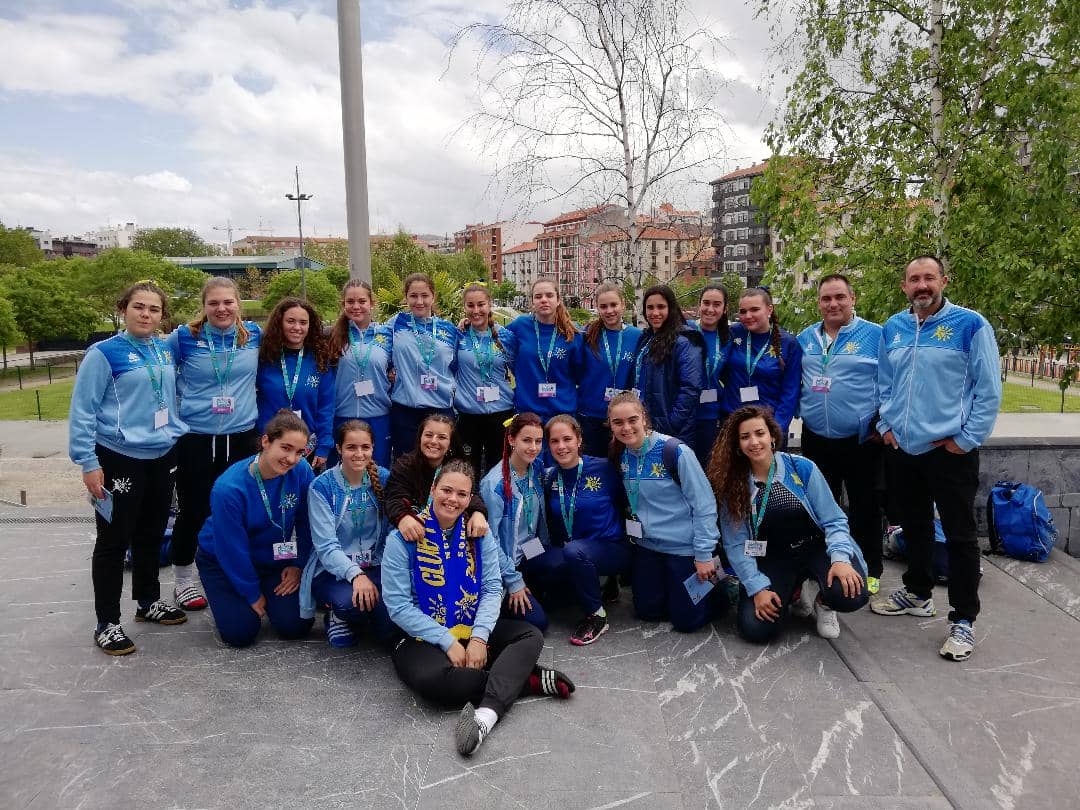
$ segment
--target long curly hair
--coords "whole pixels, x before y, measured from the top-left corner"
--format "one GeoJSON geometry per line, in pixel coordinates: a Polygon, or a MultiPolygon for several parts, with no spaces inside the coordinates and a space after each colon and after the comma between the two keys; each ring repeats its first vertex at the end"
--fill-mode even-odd
{"type": "Polygon", "coordinates": [[[668,316],[658,330],[653,330],[651,325],[647,325],[642,340],[648,339],[648,349],[650,358],[658,365],[666,362],[670,357],[678,337],[686,323],[685,317],[674,293],[668,285],[654,285],[644,292],[642,300],[642,316],[645,317],[648,298],[658,295],[664,298],[668,306],[668,316]]]}
{"type": "MultiPolygon", "coordinates": [[[[334,439],[339,453],[347,435],[351,432],[362,432],[367,433],[374,449],[376,440],[373,430],[367,422],[359,419],[350,419],[338,426],[334,433],[334,439]]],[[[378,466],[372,457],[366,466],[366,470],[376,504],[381,506],[383,499],[383,488],[379,476],[378,466]]]]}
{"type": "Polygon", "coordinates": [[[309,329],[304,341],[304,349],[313,355],[320,373],[325,373],[330,364],[331,358],[327,341],[324,336],[321,318],[311,303],[297,297],[287,297],[278,302],[268,319],[259,348],[259,363],[274,364],[278,363],[285,345],[283,322],[285,313],[290,309],[299,307],[305,310],[309,317],[309,329]]]}
{"type": "Polygon", "coordinates": [[[739,437],[742,424],[751,419],[763,419],[772,438],[774,450],[781,445],[782,433],[770,407],[749,404],[740,408],[729,416],[713,446],[706,474],[719,504],[725,505],[732,518],[737,521],[744,520],[750,515],[750,494],[747,482],[750,474],[750,463],[740,448],[739,437]]]}

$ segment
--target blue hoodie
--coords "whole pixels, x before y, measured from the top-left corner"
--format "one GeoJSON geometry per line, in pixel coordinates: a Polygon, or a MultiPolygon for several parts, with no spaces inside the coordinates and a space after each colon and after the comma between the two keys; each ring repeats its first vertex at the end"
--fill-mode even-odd
{"type": "Polygon", "coordinates": [[[69,415],[69,457],[87,473],[101,468],[95,452],[96,443],[125,456],[141,459],[154,459],[165,455],[188,429],[177,413],[175,374],[172,353],[162,341],[156,338],[130,340],[122,333],[92,345],[86,353],[78,373],[72,396],[69,415]],[[163,428],[155,429],[155,413],[159,408],[159,400],[148,371],[148,360],[156,379],[160,377],[162,404],[169,410],[168,421],[163,428]]]}
{"type": "Polygon", "coordinates": [[[721,402],[724,396],[724,375],[727,356],[730,351],[731,343],[720,345],[719,331],[703,329],[697,321],[689,321],[688,325],[698,331],[702,336],[705,343],[704,362],[704,377],[702,387],[702,396],[707,391],[716,390],[716,399],[711,402],[699,402],[696,412],[696,420],[717,420],[721,413],[721,402]]]}
{"type": "Polygon", "coordinates": [[[879,432],[891,431],[902,449],[913,456],[933,450],[933,441],[952,437],[964,451],[971,451],[984,443],[993,430],[1001,400],[1000,362],[993,329],[982,315],[946,301],[940,309],[920,324],[910,309],[892,316],[884,325],[879,352],[878,381],[880,400],[879,432]]]}
{"type": "MultiPolygon", "coordinates": [[[[309,556],[302,575],[300,593],[300,614],[306,618],[314,617],[316,606],[310,589],[313,579],[325,570],[340,580],[350,582],[361,570],[379,567],[389,525],[381,505],[376,502],[373,488],[369,485],[352,490],[338,465],[315,478],[309,489],[308,508],[311,535],[315,553],[309,556]],[[359,505],[366,505],[358,530],[353,523],[352,508],[359,505]],[[357,503],[353,495],[362,499],[357,503]]],[[[379,484],[384,488],[390,473],[387,469],[378,467],[379,484]]]]}
{"type": "MultiPolygon", "coordinates": [[[[395,528],[388,536],[383,554],[382,571],[383,600],[391,619],[408,635],[448,651],[456,640],[449,630],[419,609],[414,588],[412,565],[412,553],[415,545],[406,542],[395,528]]],[[[481,588],[477,610],[472,628],[472,636],[486,642],[499,616],[502,599],[502,584],[497,543],[489,531],[481,540],[481,588]]]]}
{"type": "Polygon", "coordinates": [[[509,374],[516,356],[517,340],[513,333],[502,327],[496,327],[496,333],[502,348],[494,344],[488,331],[476,333],[471,326],[460,334],[456,352],[456,390],[454,404],[459,413],[486,414],[510,410],[513,406],[514,392],[510,385],[509,374]],[[477,392],[480,386],[497,388],[499,396],[496,400],[482,402],[478,399],[477,392]],[[491,353],[491,366],[485,377],[481,371],[479,358],[485,358],[491,353]]]}
{"type": "Polygon", "coordinates": [[[544,470],[541,461],[537,458],[531,466],[532,486],[530,501],[532,508],[531,521],[525,521],[524,497],[530,492],[528,476],[518,476],[510,466],[511,490],[511,502],[508,506],[503,487],[501,463],[492,468],[481,481],[479,490],[488,512],[488,522],[494,529],[499,546],[500,566],[503,582],[509,592],[514,593],[524,587],[524,579],[517,569],[524,555],[520,546],[532,537],[538,537],[544,546],[549,546],[543,499],[544,470]]]}
{"type": "MultiPolygon", "coordinates": [[[[832,563],[841,562],[853,563],[857,560],[865,572],[866,564],[861,552],[849,533],[847,518],[835,501],[824,477],[816,465],[807,458],[778,451],[775,455],[777,467],[774,479],[795,495],[819,528],[824,532],[826,551],[832,563]]],[[[750,518],[735,522],[722,502],[720,510],[720,523],[725,551],[738,579],[750,597],[772,584],[769,578],[760,572],[755,558],[745,553],[746,540],[751,536],[750,518]]],[[[754,486],[748,479],[747,486],[754,486]]]]}
{"type": "Polygon", "coordinates": [[[731,326],[731,343],[724,368],[725,378],[724,401],[721,410],[726,416],[744,405],[757,404],[771,407],[785,437],[799,405],[802,349],[795,337],[785,330],[780,330],[781,354],[786,364],[782,370],[772,348],[766,348],[755,366],[754,361],[760,351],[771,342],[771,331],[763,334],[750,333],[741,323],[731,326]],[[741,388],[757,386],[759,400],[743,402],[741,398],[741,388]],[[748,376],[746,358],[748,340],[750,348],[750,357],[753,373],[748,376]]]}
{"type": "Polygon", "coordinates": [[[584,416],[595,418],[606,418],[608,402],[605,398],[606,389],[613,388],[620,391],[632,388],[631,379],[634,369],[634,352],[640,338],[641,328],[625,325],[621,331],[602,328],[595,352],[584,340],[581,352],[582,364],[578,387],[578,412],[584,416]],[[611,361],[616,364],[614,374],[608,360],[609,352],[611,361]],[[618,352],[620,335],[622,335],[622,350],[618,352]],[[605,351],[605,338],[608,346],[605,351]]]}
{"type": "Polygon", "coordinates": [[[393,332],[386,325],[370,324],[361,337],[358,327],[349,323],[350,337],[355,341],[345,348],[338,362],[335,373],[335,405],[334,416],[338,419],[368,419],[386,416],[390,408],[390,385],[387,374],[391,359],[393,343],[393,332]],[[369,380],[373,389],[372,393],[357,394],[355,383],[369,380]],[[357,357],[364,366],[364,371],[361,375],[357,357]]]}
{"type": "Polygon", "coordinates": [[[452,406],[455,383],[453,365],[460,332],[455,325],[439,317],[416,319],[408,312],[402,312],[394,315],[386,324],[393,332],[392,347],[392,361],[397,375],[390,395],[393,403],[413,408],[448,409],[452,406]],[[423,360],[417,335],[425,347],[432,344],[433,331],[435,335],[433,356],[429,365],[423,360]],[[421,388],[421,375],[434,375],[436,388],[432,390],[421,388]]]}
{"type": "Polygon", "coordinates": [[[637,544],[654,551],[677,556],[691,556],[698,562],[712,561],[718,539],[716,501],[709,483],[692,450],[683,443],[677,449],[678,468],[681,485],[677,484],[663,462],[663,445],[671,437],[651,430],[639,452],[625,447],[620,467],[630,509],[635,509],[634,492],[636,487],[636,517],[641,522],[643,537],[635,540],[637,544]]]}
{"type": "Polygon", "coordinates": [[[799,411],[804,424],[820,436],[837,439],[858,436],[861,442],[867,438],[872,420],[878,408],[877,371],[881,326],[855,317],[838,331],[835,341],[828,343],[828,355],[825,348],[827,339],[821,321],[803,330],[798,338],[803,350],[801,370],[802,382],[799,411]],[[818,377],[826,377],[831,381],[828,386],[814,384],[818,377]],[[828,391],[814,391],[815,387],[828,387],[828,391]]]}
{"type": "Polygon", "coordinates": [[[703,359],[703,338],[698,331],[686,327],[681,330],[667,359],[659,365],[652,358],[649,346],[653,333],[651,329],[644,330],[636,354],[635,385],[638,389],[654,426],[688,444],[692,444],[695,438],[695,427],[705,370],[703,359]]]}
{"type": "Polygon", "coordinates": [[[565,469],[556,465],[545,470],[545,485],[548,529],[551,540],[558,545],[564,545],[571,540],[587,540],[620,543],[625,541],[624,525],[621,515],[624,495],[616,472],[607,459],[582,455],[583,467],[579,481],[576,467],[565,469]],[[562,479],[566,509],[569,513],[572,493],[576,488],[576,499],[573,512],[573,538],[569,537],[563,516],[558,490],[558,479],[562,479]]]}
{"type": "Polygon", "coordinates": [[[570,343],[560,334],[556,333],[547,375],[541,365],[536,335],[538,326],[543,355],[546,359],[555,325],[539,323],[532,315],[521,315],[506,327],[517,339],[517,353],[513,367],[516,384],[513,408],[519,413],[530,411],[536,413],[545,421],[556,414],[573,414],[577,412],[577,386],[582,377],[582,336],[577,332],[570,343]],[[545,382],[556,384],[556,396],[540,398],[538,385],[545,382]]]}
{"type": "Polygon", "coordinates": [[[211,513],[200,531],[198,541],[200,552],[216,560],[238,593],[251,605],[261,597],[260,573],[295,566],[301,569],[305,566],[312,547],[307,501],[309,487],[315,475],[306,460],[302,460],[286,474],[263,481],[274,515],[273,519],[281,528],[273,525],[266,511],[255,477],[249,468],[258,456],[252,456],[230,466],[216,481],[211,492],[211,513]],[[291,538],[295,532],[298,554],[297,559],[274,561],[273,546],[285,537],[291,538]]]}
{"type": "Polygon", "coordinates": [[[222,331],[206,324],[194,335],[187,324],[180,325],[166,340],[177,367],[177,384],[180,402],[180,416],[193,432],[202,435],[225,435],[247,431],[256,426],[257,412],[255,387],[261,331],[255,322],[243,321],[248,337],[244,345],[234,347],[236,325],[222,331]],[[213,413],[212,398],[218,396],[230,396],[234,398],[233,413],[213,413]],[[212,349],[225,385],[219,384],[211,356],[212,349]]]}
{"type": "Polygon", "coordinates": [[[299,353],[287,348],[283,353],[285,368],[283,373],[280,360],[259,364],[257,378],[258,421],[256,427],[261,432],[266,424],[280,409],[300,410],[300,416],[313,434],[315,439],[314,454],[325,459],[333,449],[333,424],[335,391],[333,367],[328,367],[325,372],[319,372],[314,352],[306,349],[298,370],[297,365],[299,353]],[[285,380],[286,374],[290,383],[296,377],[296,385],[291,401],[288,395],[285,380]]]}

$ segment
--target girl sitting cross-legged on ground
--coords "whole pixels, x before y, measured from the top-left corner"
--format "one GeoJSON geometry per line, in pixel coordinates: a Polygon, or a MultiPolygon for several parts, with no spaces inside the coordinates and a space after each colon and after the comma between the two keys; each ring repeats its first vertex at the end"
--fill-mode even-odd
{"type": "Polygon", "coordinates": [[[490,532],[475,541],[466,536],[463,513],[474,491],[473,468],[465,460],[452,460],[440,466],[432,484],[430,506],[420,514],[424,531],[420,540],[408,543],[396,529],[390,533],[383,556],[383,595],[391,617],[406,634],[393,652],[393,662],[400,679],[424,698],[451,707],[464,705],[455,728],[455,743],[460,754],[471,755],[519,696],[545,694],[568,698],[575,686],[564,674],[536,664],[543,646],[542,633],[529,623],[499,615],[502,592],[498,547],[490,532]]]}
{"type": "Polygon", "coordinates": [[[354,628],[371,620],[377,640],[390,647],[400,636],[381,599],[381,556],[389,525],[382,507],[383,495],[389,472],[374,462],[374,437],[372,428],[364,421],[350,420],[339,425],[335,438],[340,464],[317,477],[309,490],[308,505],[314,551],[304,569],[301,584],[301,614],[311,619],[319,606],[328,605],[325,620],[327,640],[331,647],[350,647],[356,643],[354,628]]]}
{"type": "Polygon", "coordinates": [[[779,633],[794,597],[807,577],[816,581],[820,591],[814,608],[819,636],[837,638],[840,630],[835,611],[850,612],[860,608],[868,601],[865,560],[849,532],[847,519],[835,501],[822,473],[810,459],[776,451],[782,440],[782,431],[770,408],[763,406],[745,406],[735,411],[726,422],[713,450],[708,475],[719,502],[721,530],[726,553],[741,583],[737,622],[738,633],[750,642],[767,643],[779,633]]]}

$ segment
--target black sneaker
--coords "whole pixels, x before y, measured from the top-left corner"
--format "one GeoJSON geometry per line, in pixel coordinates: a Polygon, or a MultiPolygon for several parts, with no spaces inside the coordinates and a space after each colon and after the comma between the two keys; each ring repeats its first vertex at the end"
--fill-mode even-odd
{"type": "Polygon", "coordinates": [[[619,601],[620,595],[620,590],[619,580],[617,575],[613,575],[608,577],[602,589],[601,597],[604,604],[611,604],[619,601]]]}
{"type": "Polygon", "coordinates": [[[458,752],[464,756],[471,756],[480,745],[485,737],[491,731],[476,719],[474,706],[470,701],[462,708],[455,730],[455,745],[458,752]]]}
{"type": "Polygon", "coordinates": [[[607,617],[594,614],[583,619],[572,634],[569,641],[575,646],[586,646],[596,641],[604,633],[609,629],[607,617]]]}
{"type": "Polygon", "coordinates": [[[139,622],[148,622],[166,625],[177,625],[187,622],[187,616],[183,611],[159,599],[146,608],[138,607],[134,618],[139,622]]]}
{"type": "Polygon", "coordinates": [[[129,654],[136,651],[136,647],[119,624],[109,623],[99,632],[95,631],[94,636],[95,642],[106,654],[116,656],[129,654]]]}

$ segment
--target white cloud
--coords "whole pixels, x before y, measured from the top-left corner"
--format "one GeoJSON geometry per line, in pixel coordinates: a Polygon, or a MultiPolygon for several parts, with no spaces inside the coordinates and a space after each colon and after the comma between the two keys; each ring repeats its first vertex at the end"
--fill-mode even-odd
{"type": "Polygon", "coordinates": [[[162,191],[189,192],[193,187],[189,180],[168,170],[163,170],[155,173],[134,176],[131,182],[145,187],[162,191]]]}

